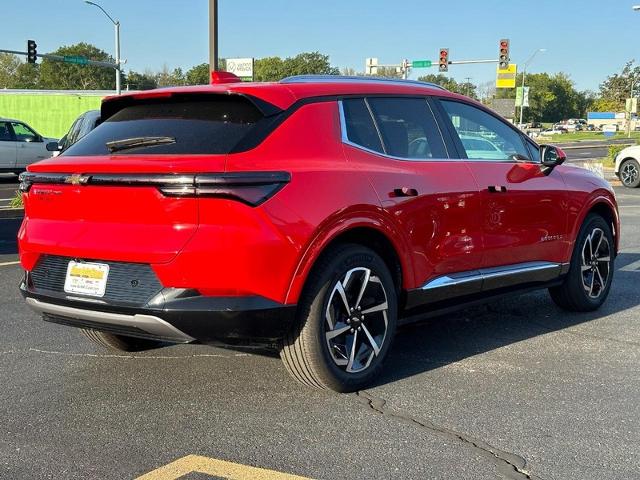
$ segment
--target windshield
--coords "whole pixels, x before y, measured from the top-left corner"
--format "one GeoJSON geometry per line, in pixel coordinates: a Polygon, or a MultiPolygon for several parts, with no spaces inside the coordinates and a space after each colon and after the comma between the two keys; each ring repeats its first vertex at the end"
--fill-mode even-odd
{"type": "Polygon", "coordinates": [[[85,156],[131,154],[220,154],[229,153],[237,143],[247,135],[262,117],[258,109],[248,100],[242,97],[203,96],[197,100],[192,97],[185,99],[146,99],[122,109],[109,118],[64,152],[64,156],[85,156]],[[142,138],[171,138],[172,142],[138,142],[134,149],[112,147],[128,140],[142,138]]]}

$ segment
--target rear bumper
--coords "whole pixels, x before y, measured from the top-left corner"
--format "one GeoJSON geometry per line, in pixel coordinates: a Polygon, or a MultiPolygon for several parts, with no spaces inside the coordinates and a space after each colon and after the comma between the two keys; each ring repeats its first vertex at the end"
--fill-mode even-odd
{"type": "Polygon", "coordinates": [[[130,307],[83,299],[71,298],[63,294],[41,293],[31,290],[22,281],[20,289],[28,305],[47,321],[82,328],[89,328],[117,334],[176,343],[186,343],[195,342],[236,346],[276,347],[291,325],[295,314],[295,305],[283,305],[261,297],[209,297],[200,295],[192,290],[165,288],[143,307],[130,307]]]}

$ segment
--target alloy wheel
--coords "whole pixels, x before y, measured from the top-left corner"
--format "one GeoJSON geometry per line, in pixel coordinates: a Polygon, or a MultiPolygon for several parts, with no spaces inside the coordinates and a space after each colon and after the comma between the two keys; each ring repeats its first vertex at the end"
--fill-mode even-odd
{"type": "Polygon", "coordinates": [[[640,175],[637,165],[633,162],[629,161],[623,165],[621,172],[621,179],[624,185],[633,185],[637,180],[640,175]]]}
{"type": "Polygon", "coordinates": [[[611,254],[610,245],[607,237],[601,228],[595,228],[586,238],[582,250],[582,261],[581,265],[582,281],[583,287],[588,296],[593,299],[597,299],[605,291],[610,273],[611,254]]]}
{"type": "Polygon", "coordinates": [[[325,312],[325,336],[329,352],[335,364],[348,373],[359,373],[369,368],[375,358],[379,356],[387,337],[388,323],[388,304],[386,291],[379,277],[370,268],[358,267],[350,270],[341,279],[336,282],[331,291],[325,312]]]}

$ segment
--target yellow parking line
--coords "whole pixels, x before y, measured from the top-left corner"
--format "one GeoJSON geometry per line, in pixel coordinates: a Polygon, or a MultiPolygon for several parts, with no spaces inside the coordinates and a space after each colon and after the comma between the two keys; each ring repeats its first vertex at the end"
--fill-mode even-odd
{"type": "Polygon", "coordinates": [[[208,475],[221,477],[230,480],[312,480],[308,478],[280,472],[258,468],[196,455],[188,455],[164,466],[138,477],[136,480],[176,480],[190,473],[202,473],[208,475]]]}
{"type": "Polygon", "coordinates": [[[0,263],[0,266],[4,266],[15,265],[21,263],[18,261],[9,261],[11,262],[6,262],[0,263]]]}

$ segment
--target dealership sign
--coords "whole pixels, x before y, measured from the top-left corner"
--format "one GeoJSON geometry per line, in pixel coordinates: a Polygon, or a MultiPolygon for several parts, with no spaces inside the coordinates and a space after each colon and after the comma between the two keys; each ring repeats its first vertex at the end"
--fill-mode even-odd
{"type": "Polygon", "coordinates": [[[226,60],[226,71],[230,72],[237,76],[246,81],[252,81],[254,73],[254,58],[231,58],[226,60]]]}

